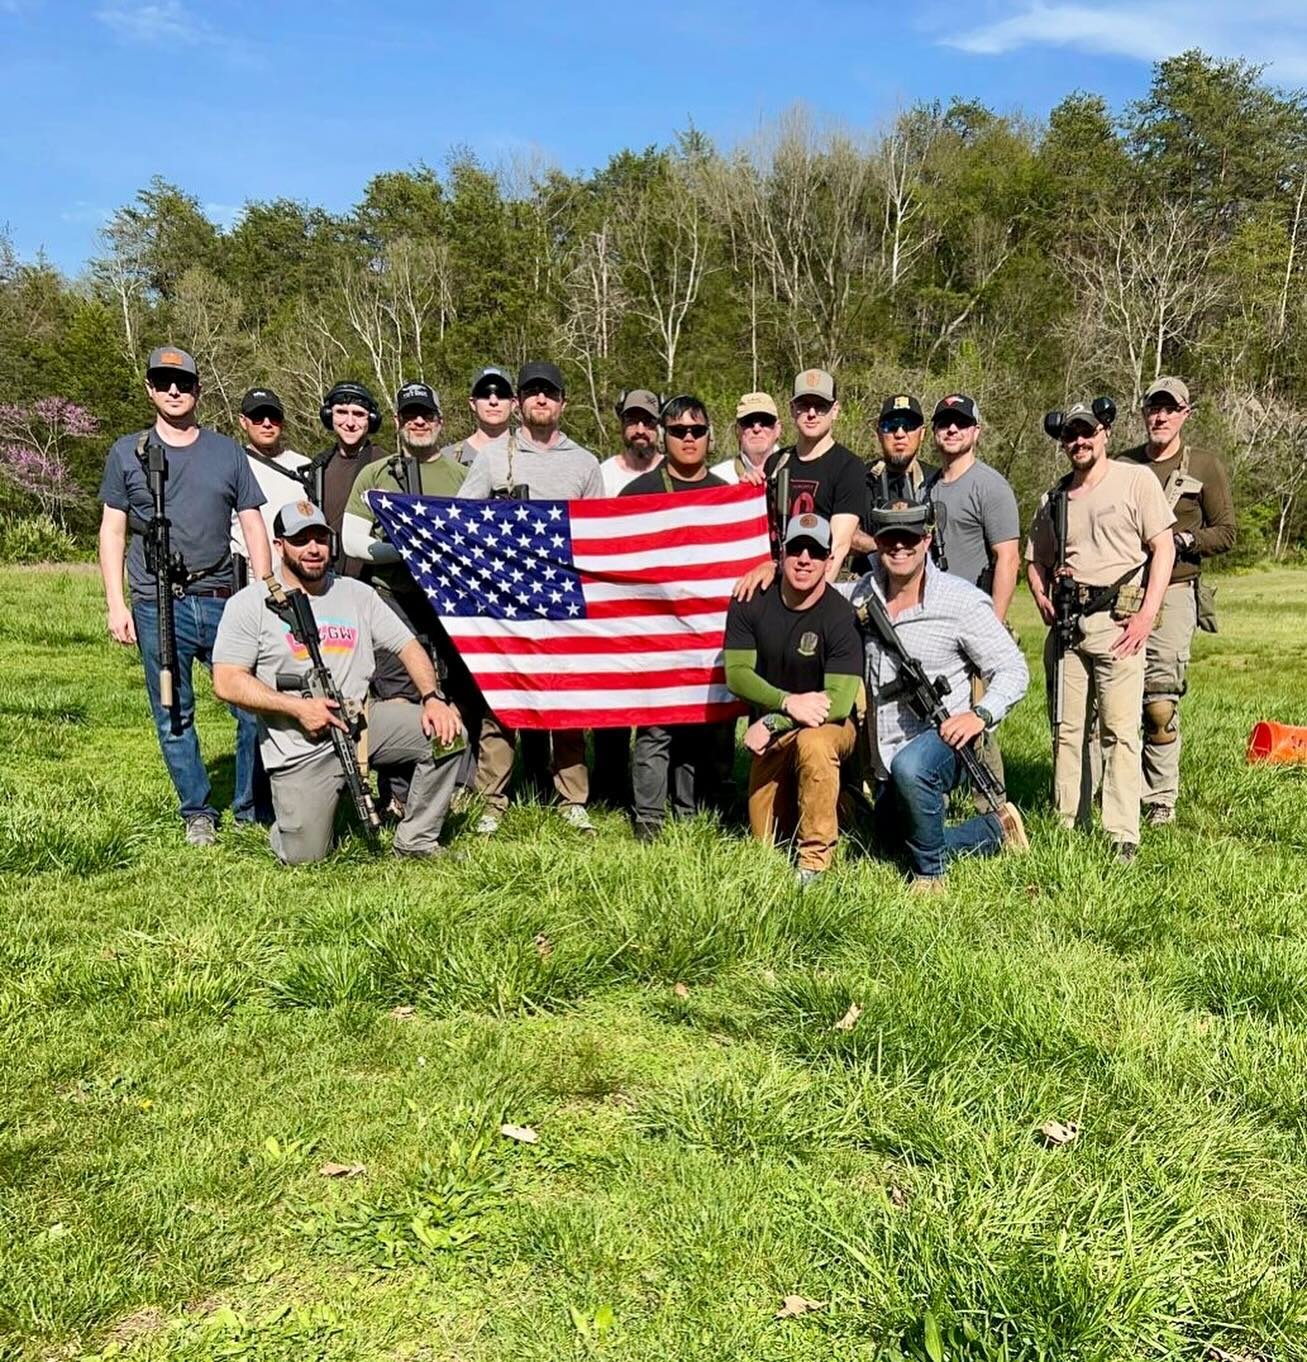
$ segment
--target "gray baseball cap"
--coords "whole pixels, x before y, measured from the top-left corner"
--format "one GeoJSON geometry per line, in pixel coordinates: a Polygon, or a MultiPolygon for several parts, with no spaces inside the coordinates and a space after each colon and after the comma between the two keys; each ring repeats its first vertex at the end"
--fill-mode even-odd
{"type": "Polygon", "coordinates": [[[1179,378],[1172,376],[1162,376],[1153,381],[1145,392],[1143,400],[1145,404],[1157,395],[1165,395],[1171,397],[1178,405],[1188,406],[1190,402],[1190,397],[1187,385],[1179,378]]]}
{"type": "Polygon", "coordinates": [[[784,539],[784,545],[787,550],[801,541],[814,545],[825,552],[829,552],[832,540],[831,523],[824,517],[811,513],[803,513],[792,516],[788,523],[784,539]]]}
{"type": "Polygon", "coordinates": [[[317,526],[331,531],[323,511],[307,498],[286,503],[277,511],[273,524],[273,537],[279,539],[289,538],[309,527],[317,526]]]}
{"type": "Polygon", "coordinates": [[[906,531],[920,538],[931,532],[931,507],[927,504],[897,502],[879,504],[870,508],[869,521],[873,536],[889,530],[906,531]]]}
{"type": "Polygon", "coordinates": [[[835,381],[831,374],[819,369],[808,369],[799,373],[795,378],[792,397],[797,399],[804,396],[816,396],[830,402],[835,400],[835,381]]]}
{"type": "Polygon", "coordinates": [[[186,373],[198,377],[198,370],[195,359],[186,352],[174,346],[161,346],[152,350],[147,360],[146,374],[157,371],[170,371],[186,373]]]}

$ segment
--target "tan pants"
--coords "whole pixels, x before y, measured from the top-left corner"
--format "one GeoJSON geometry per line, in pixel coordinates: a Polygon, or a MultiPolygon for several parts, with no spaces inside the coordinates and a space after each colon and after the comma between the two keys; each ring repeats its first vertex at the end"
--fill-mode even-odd
{"type": "Polygon", "coordinates": [[[1143,752],[1143,799],[1145,804],[1175,808],[1179,791],[1181,742],[1179,720],[1179,702],[1185,691],[1193,637],[1197,626],[1197,609],[1194,580],[1171,585],[1165,594],[1163,608],[1147,643],[1144,691],[1146,701],[1155,698],[1173,701],[1176,707],[1170,728],[1174,733],[1174,741],[1167,743],[1149,742],[1146,722],[1143,752]]]}
{"type": "MultiPolygon", "coordinates": [[[[515,730],[504,727],[491,710],[487,711],[482,722],[476,789],[490,808],[501,811],[507,807],[517,734],[515,730]]],[[[552,740],[551,774],[561,805],[586,805],[589,794],[589,774],[585,762],[584,730],[554,730],[549,735],[552,740]]]]}
{"type": "Polygon", "coordinates": [[[814,728],[795,728],[775,739],[761,756],[755,756],[749,776],[748,806],[751,831],[756,839],[770,844],[797,835],[799,868],[823,871],[829,866],[837,840],[841,765],[855,751],[856,726],[848,719],[840,723],[826,723],[814,728]]]}
{"type": "MultiPolygon", "coordinates": [[[[999,787],[1005,791],[1006,784],[1003,761],[996,730],[987,730],[980,735],[975,744],[975,750],[978,760],[994,777],[999,787]]],[[[981,703],[987,689],[984,679],[974,674],[971,678],[971,697],[973,706],[981,703]]],[[[978,812],[990,812],[989,801],[977,790],[973,790],[973,801],[978,812]]]]}
{"type": "Polygon", "coordinates": [[[1097,729],[1103,759],[1102,826],[1114,842],[1139,842],[1142,743],[1139,720],[1143,695],[1145,661],[1143,652],[1121,659],[1110,652],[1123,627],[1106,611],[1082,618],[1080,643],[1065,653],[1063,683],[1063,718],[1054,745],[1054,805],[1064,824],[1088,828],[1092,813],[1091,743],[1094,733],[1094,713],[1097,705],[1097,729]]]}

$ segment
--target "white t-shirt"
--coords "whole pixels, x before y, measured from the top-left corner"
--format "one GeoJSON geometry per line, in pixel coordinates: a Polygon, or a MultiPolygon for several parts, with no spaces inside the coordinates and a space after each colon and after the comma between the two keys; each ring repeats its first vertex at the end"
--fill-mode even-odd
{"type": "MultiPolygon", "coordinates": [[[[273,522],[278,511],[288,503],[305,499],[306,493],[302,484],[293,477],[280,474],[261,460],[250,456],[247,448],[246,453],[251,470],[266,499],[261,509],[271,547],[273,538],[273,522]]],[[[248,561],[249,557],[244,538],[237,516],[233,514],[231,526],[231,552],[248,561]]],[[[308,457],[293,451],[284,451],[274,460],[285,468],[296,470],[306,467],[311,461],[308,457]]],[[[274,547],[272,555],[274,571],[279,565],[279,558],[274,547]]]]}
{"type": "Polygon", "coordinates": [[[619,456],[614,456],[600,463],[600,472],[604,488],[604,495],[611,497],[618,496],[628,484],[636,478],[657,467],[661,460],[661,455],[645,469],[633,471],[626,467],[619,456]]]}

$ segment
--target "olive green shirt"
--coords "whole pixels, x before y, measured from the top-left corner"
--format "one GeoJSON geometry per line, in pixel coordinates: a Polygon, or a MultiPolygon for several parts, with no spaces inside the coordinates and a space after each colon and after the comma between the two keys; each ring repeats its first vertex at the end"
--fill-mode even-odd
{"type": "MultiPolygon", "coordinates": [[[[1236,542],[1236,522],[1230,483],[1224,466],[1214,455],[1188,447],[1187,479],[1174,506],[1176,532],[1194,535],[1193,549],[1177,553],[1171,577],[1172,582],[1191,580],[1200,574],[1202,559],[1227,552],[1236,542]]],[[[1166,490],[1172,474],[1178,475],[1184,449],[1165,461],[1150,459],[1146,443],[1115,456],[1120,462],[1130,462],[1150,468],[1166,490]]]]}

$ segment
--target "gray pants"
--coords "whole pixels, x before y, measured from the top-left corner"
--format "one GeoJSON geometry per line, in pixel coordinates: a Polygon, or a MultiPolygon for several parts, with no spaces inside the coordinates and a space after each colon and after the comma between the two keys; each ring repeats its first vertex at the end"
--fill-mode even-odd
{"type": "Polygon", "coordinates": [[[1147,643],[1144,694],[1145,707],[1152,701],[1170,701],[1174,707],[1164,735],[1170,741],[1159,741],[1145,715],[1143,758],[1143,803],[1175,809],[1179,791],[1181,743],[1179,705],[1187,687],[1187,673],[1197,621],[1196,584],[1193,579],[1168,586],[1161,612],[1147,643]]]}
{"type": "MultiPolygon", "coordinates": [[[[420,854],[433,852],[438,847],[440,833],[455,788],[462,748],[434,757],[431,739],[423,735],[418,705],[394,701],[370,706],[367,735],[369,762],[378,767],[413,763],[413,776],[404,818],[397,828],[394,845],[397,851],[420,854]]],[[[325,742],[318,752],[304,760],[270,773],[275,822],[269,833],[271,847],[281,861],[290,865],[320,860],[329,852],[338,802],[345,789],[344,776],[331,744],[325,742]]]]}
{"type": "Polygon", "coordinates": [[[672,816],[692,816],[697,807],[723,799],[734,753],[733,744],[735,726],[733,721],[725,723],[638,727],[636,733],[632,771],[634,815],[636,823],[656,828],[664,823],[670,794],[672,816]]]}

